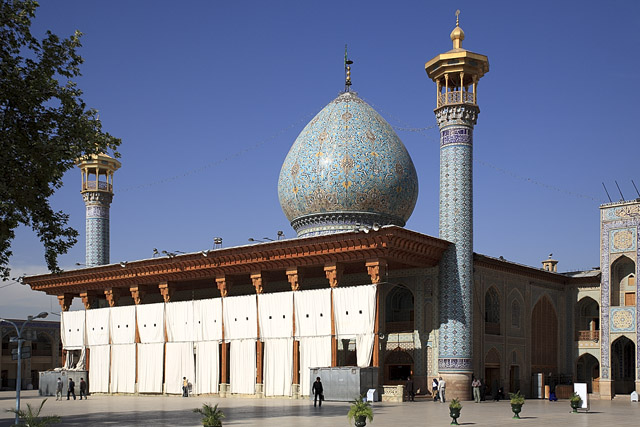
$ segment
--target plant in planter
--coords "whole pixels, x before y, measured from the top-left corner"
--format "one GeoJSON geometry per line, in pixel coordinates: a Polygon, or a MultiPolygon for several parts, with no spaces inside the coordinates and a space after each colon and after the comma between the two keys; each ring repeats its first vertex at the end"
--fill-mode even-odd
{"type": "Polygon", "coordinates": [[[373,413],[370,402],[366,401],[365,395],[361,395],[352,402],[347,416],[351,425],[355,418],[355,427],[362,427],[366,425],[366,421],[373,421],[373,413]]]}
{"type": "Polygon", "coordinates": [[[17,411],[14,409],[7,410],[7,412],[11,412],[18,415],[19,419],[19,426],[32,427],[43,427],[58,423],[61,421],[61,417],[55,415],[53,416],[40,416],[40,413],[47,399],[44,399],[37,410],[29,404],[27,404],[27,410],[22,410],[17,411]]]}
{"type": "Polygon", "coordinates": [[[573,409],[572,413],[578,413],[577,409],[581,406],[582,401],[581,397],[577,393],[573,392],[570,398],[570,404],[572,409],[573,409]]]}
{"type": "Polygon", "coordinates": [[[451,425],[459,425],[457,421],[457,420],[460,416],[460,412],[462,407],[462,405],[459,400],[460,399],[455,399],[452,399],[449,405],[450,415],[452,419],[451,425]]]}
{"type": "Polygon", "coordinates": [[[222,420],[225,416],[222,410],[218,409],[218,403],[213,407],[209,404],[204,403],[202,408],[197,408],[193,409],[193,412],[201,414],[202,416],[201,422],[204,427],[222,427],[222,420]]]}
{"type": "Polygon", "coordinates": [[[525,402],[525,397],[521,393],[519,389],[516,393],[509,393],[510,400],[512,411],[514,415],[512,418],[516,419],[520,419],[519,413],[521,412],[522,406],[525,402]]]}

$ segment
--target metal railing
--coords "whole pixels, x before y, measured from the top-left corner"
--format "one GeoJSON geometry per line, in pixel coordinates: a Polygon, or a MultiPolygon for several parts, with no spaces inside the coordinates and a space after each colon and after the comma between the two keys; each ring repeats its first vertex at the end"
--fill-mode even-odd
{"type": "Polygon", "coordinates": [[[500,335],[500,324],[498,323],[489,322],[485,322],[485,334],[498,335],[500,335]]]}
{"type": "Polygon", "coordinates": [[[439,94],[438,93],[437,102],[437,107],[453,104],[471,104],[475,105],[475,95],[473,92],[461,91],[451,91],[439,94]]]}
{"type": "Polygon", "coordinates": [[[410,333],[414,331],[414,321],[405,321],[403,322],[385,322],[385,329],[386,333],[410,333]]]}
{"type": "Polygon", "coordinates": [[[83,183],[82,189],[83,191],[88,190],[92,191],[90,190],[96,191],[94,190],[103,191],[112,191],[112,185],[108,184],[107,182],[99,181],[96,184],[96,181],[87,181],[83,183]]]}

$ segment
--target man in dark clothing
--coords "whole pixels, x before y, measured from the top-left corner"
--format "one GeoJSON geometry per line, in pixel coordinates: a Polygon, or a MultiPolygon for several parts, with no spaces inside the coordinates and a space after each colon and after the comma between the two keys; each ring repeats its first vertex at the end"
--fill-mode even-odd
{"type": "Polygon", "coordinates": [[[70,400],[70,396],[72,395],[74,400],[76,400],[76,397],[74,389],[75,385],[75,383],[71,377],[69,377],[68,388],[67,396],[67,400],[70,400]]]}
{"type": "Polygon", "coordinates": [[[80,399],[81,401],[84,395],[85,400],[87,400],[87,385],[84,379],[82,378],[81,377],[80,384],[80,399]]]}
{"type": "Polygon", "coordinates": [[[414,383],[410,376],[407,379],[406,387],[407,391],[408,400],[410,401],[414,401],[415,395],[414,387],[414,383]]]}
{"type": "Polygon", "coordinates": [[[314,395],[314,407],[316,407],[316,404],[319,400],[319,405],[321,408],[322,404],[323,399],[324,401],[323,390],[323,385],[322,385],[320,377],[317,377],[316,381],[314,382],[312,387],[312,391],[314,395]]]}

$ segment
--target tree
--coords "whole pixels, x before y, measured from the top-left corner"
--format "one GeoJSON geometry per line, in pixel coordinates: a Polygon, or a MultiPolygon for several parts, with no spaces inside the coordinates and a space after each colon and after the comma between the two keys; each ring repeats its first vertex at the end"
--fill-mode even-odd
{"type": "Polygon", "coordinates": [[[33,36],[29,30],[38,4],[35,0],[0,0],[0,245],[0,275],[5,281],[9,276],[8,266],[15,229],[21,224],[32,228],[43,244],[46,263],[51,272],[59,271],[57,256],[67,252],[77,241],[78,232],[67,225],[69,216],[61,211],[53,211],[48,200],[61,185],[64,173],[73,167],[75,160],[85,155],[113,151],[116,158],[120,140],[103,131],[95,109],[88,108],[80,97],[83,93],[72,80],[81,75],[79,68],[83,61],[77,50],[81,47],[79,30],[65,40],[48,31],[42,40],[33,36]]]}

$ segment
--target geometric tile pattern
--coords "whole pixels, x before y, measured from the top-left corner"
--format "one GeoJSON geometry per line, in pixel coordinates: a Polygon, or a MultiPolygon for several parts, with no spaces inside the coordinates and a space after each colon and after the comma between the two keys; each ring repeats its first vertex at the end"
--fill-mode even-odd
{"type": "MultiPolygon", "coordinates": [[[[636,337],[640,337],[640,323],[637,316],[640,311],[640,298],[636,297],[636,308],[631,311],[626,307],[610,307],[610,283],[612,254],[631,251],[635,252],[636,272],[636,278],[640,277],[640,242],[639,238],[640,220],[640,204],[636,204],[602,209],[601,262],[601,375],[602,379],[609,379],[611,375],[610,351],[611,347],[610,332],[636,332],[636,337]],[[633,241],[629,242],[630,233],[633,241]]],[[[640,380],[640,340],[636,339],[636,365],[637,379],[640,380]]],[[[640,280],[636,280],[636,296],[640,295],[640,280]]]]}
{"type": "Polygon", "coordinates": [[[440,265],[439,292],[439,303],[440,323],[438,353],[438,367],[440,371],[472,371],[472,361],[473,237],[472,157],[473,149],[473,129],[479,110],[476,106],[459,105],[439,108],[435,114],[441,129],[440,150],[440,174],[439,237],[454,243],[443,255],[440,265]]]}
{"type": "Polygon", "coordinates": [[[282,209],[299,236],[325,233],[357,228],[358,223],[362,225],[374,223],[404,225],[414,209],[418,194],[418,180],[414,165],[405,147],[393,129],[376,111],[353,92],[346,92],[341,94],[318,113],[305,127],[296,139],[285,159],[279,176],[278,193],[282,209]]]}
{"type": "Polygon", "coordinates": [[[109,216],[110,204],[113,197],[113,193],[101,192],[84,192],[83,197],[86,208],[86,243],[85,264],[88,266],[95,266],[109,264],[110,260],[110,249],[109,245],[110,239],[109,233],[110,231],[109,216]]]}

